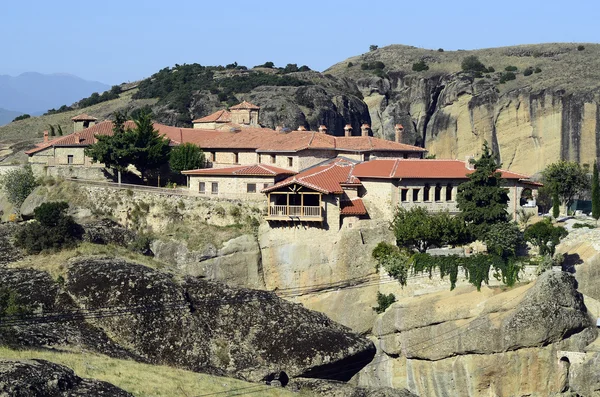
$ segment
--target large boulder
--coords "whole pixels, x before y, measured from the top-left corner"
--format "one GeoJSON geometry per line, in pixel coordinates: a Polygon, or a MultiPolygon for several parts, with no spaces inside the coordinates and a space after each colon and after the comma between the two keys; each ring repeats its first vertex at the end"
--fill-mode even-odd
{"type": "Polygon", "coordinates": [[[508,290],[484,288],[479,293],[473,288],[460,288],[456,290],[408,299],[402,299],[388,308],[377,320],[373,329],[379,353],[370,368],[363,371],[358,378],[359,384],[404,387],[419,395],[436,396],[448,395],[465,396],[488,396],[491,389],[497,397],[530,394],[542,396],[561,391],[565,386],[568,373],[557,357],[560,351],[583,352],[586,345],[596,338],[597,332],[584,304],[582,295],[577,291],[575,277],[563,272],[545,272],[536,282],[508,290]],[[522,376],[525,370],[528,376],[522,376]]]}
{"type": "Polygon", "coordinates": [[[127,397],[132,395],[121,389],[107,382],[80,378],[69,368],[43,360],[34,360],[16,361],[0,359],[0,396],[21,397],[36,397],[45,396],[68,397],[97,397],[101,396],[112,397],[127,397]]]}
{"type": "Polygon", "coordinates": [[[40,205],[49,201],[47,193],[47,189],[43,186],[38,186],[31,192],[23,202],[20,207],[20,213],[23,219],[32,219],[34,216],[34,210],[40,205]]]}
{"type": "Polygon", "coordinates": [[[53,282],[45,273],[32,270],[12,269],[0,270],[0,283],[14,290],[24,303],[40,312],[63,310],[76,313],[73,320],[93,314],[87,321],[68,321],[44,325],[11,327],[10,332],[0,333],[0,341],[13,345],[24,344],[42,346],[53,344],[83,344],[94,350],[113,356],[128,356],[140,361],[174,366],[195,371],[231,376],[251,381],[260,381],[282,372],[291,377],[303,376],[347,380],[372,359],[376,349],[370,341],[333,322],[324,315],[285,301],[270,292],[230,288],[222,284],[191,277],[178,281],[173,276],[121,260],[92,258],[72,261],[62,286],[53,282]]]}

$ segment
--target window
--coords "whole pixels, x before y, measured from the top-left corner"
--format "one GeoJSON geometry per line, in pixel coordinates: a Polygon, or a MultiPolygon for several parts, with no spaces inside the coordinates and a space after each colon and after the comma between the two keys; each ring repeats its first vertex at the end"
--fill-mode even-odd
{"type": "Polygon", "coordinates": [[[272,164],[276,163],[276,155],[270,155],[270,160],[272,164]]]}
{"type": "Polygon", "coordinates": [[[440,183],[436,184],[434,192],[434,201],[438,202],[441,201],[441,192],[442,188],[440,184],[438,184],[440,183]]]}
{"type": "Polygon", "coordinates": [[[293,157],[288,157],[287,159],[288,167],[293,167],[293,157]]]}
{"type": "Polygon", "coordinates": [[[423,201],[427,202],[430,201],[430,186],[431,185],[427,184],[424,186],[423,201]]]}
{"type": "Polygon", "coordinates": [[[365,153],[364,156],[364,161],[369,161],[370,157],[370,154],[369,153],[365,153]]]}
{"type": "Polygon", "coordinates": [[[205,182],[199,182],[199,193],[201,194],[205,194],[205,182]]]}
{"type": "Polygon", "coordinates": [[[401,202],[407,202],[408,200],[408,190],[410,189],[404,188],[403,188],[400,190],[401,202]]]}
{"type": "Polygon", "coordinates": [[[239,154],[237,153],[233,153],[233,162],[234,164],[238,164],[239,162],[239,154]]]}
{"type": "Polygon", "coordinates": [[[209,160],[213,162],[217,161],[216,160],[216,152],[210,152],[209,156],[209,160]]]}
{"type": "Polygon", "coordinates": [[[412,191],[413,195],[412,200],[413,202],[417,202],[419,201],[419,197],[420,189],[418,188],[413,188],[412,191]]]}
{"type": "Polygon", "coordinates": [[[453,185],[450,183],[449,183],[446,188],[446,201],[451,201],[453,200],[452,196],[453,190],[453,185]]]}
{"type": "Polygon", "coordinates": [[[404,153],[406,154],[403,154],[403,159],[408,159],[408,154],[404,153]]]}
{"type": "Polygon", "coordinates": [[[212,182],[211,185],[211,193],[214,194],[218,194],[218,182],[212,182]]]}
{"type": "Polygon", "coordinates": [[[256,193],[256,183],[248,183],[247,186],[247,193],[256,193]]]}
{"type": "Polygon", "coordinates": [[[269,183],[264,183],[263,185],[263,189],[265,189],[271,186],[273,184],[269,183]]]}
{"type": "Polygon", "coordinates": [[[69,164],[73,164],[74,158],[74,156],[72,155],[67,155],[67,163],[69,164]]]}

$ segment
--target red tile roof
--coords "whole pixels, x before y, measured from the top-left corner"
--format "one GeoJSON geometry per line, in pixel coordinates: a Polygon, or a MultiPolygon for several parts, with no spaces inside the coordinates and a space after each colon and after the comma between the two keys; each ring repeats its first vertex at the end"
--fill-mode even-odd
{"type": "MultiPolygon", "coordinates": [[[[377,159],[359,164],[356,166],[353,174],[360,178],[377,178],[390,179],[394,178],[457,179],[466,179],[468,174],[472,173],[474,170],[467,169],[465,162],[460,160],[422,159],[377,159]]],[[[505,170],[500,170],[504,179],[528,179],[529,176],[505,170]]]]}
{"type": "Polygon", "coordinates": [[[70,119],[73,121],[97,121],[97,118],[90,116],[86,114],[80,114],[70,119]]]}
{"type": "Polygon", "coordinates": [[[342,200],[340,203],[341,210],[340,213],[342,215],[366,215],[367,211],[365,206],[361,198],[354,198],[350,200],[342,200]]]}
{"type": "Polygon", "coordinates": [[[354,162],[340,158],[337,158],[332,161],[322,165],[316,166],[301,172],[261,191],[267,193],[293,184],[297,184],[325,194],[342,194],[343,190],[342,185],[347,184],[356,184],[358,181],[352,174],[355,164],[354,162]]]}
{"type": "Polygon", "coordinates": [[[231,113],[226,110],[220,110],[216,112],[209,115],[192,121],[194,123],[206,123],[213,122],[222,123],[231,122],[231,113]]]}
{"type": "Polygon", "coordinates": [[[249,102],[245,101],[243,101],[243,102],[237,105],[230,107],[230,110],[247,109],[258,110],[261,108],[249,102]]]}
{"type": "Polygon", "coordinates": [[[272,166],[260,164],[253,164],[255,165],[230,167],[224,168],[212,168],[182,171],[182,174],[191,175],[221,175],[244,176],[269,176],[288,175],[292,175],[296,173],[295,171],[288,170],[272,166]]]}

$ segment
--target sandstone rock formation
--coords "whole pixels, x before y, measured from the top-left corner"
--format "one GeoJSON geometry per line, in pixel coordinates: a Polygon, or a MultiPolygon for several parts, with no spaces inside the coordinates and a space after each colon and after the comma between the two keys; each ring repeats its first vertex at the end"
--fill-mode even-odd
{"type": "Polygon", "coordinates": [[[597,332],[586,310],[581,293],[577,292],[575,279],[565,272],[546,272],[534,283],[503,292],[484,287],[480,293],[470,288],[462,288],[455,292],[447,292],[401,300],[394,304],[376,321],[373,331],[380,353],[358,376],[358,384],[400,387],[406,387],[417,395],[438,396],[448,395],[465,396],[481,396],[485,395],[506,396],[535,394],[540,396],[562,391],[569,377],[557,356],[559,351],[583,352],[586,345],[596,338],[597,332]]]}
{"type": "Polygon", "coordinates": [[[302,378],[296,378],[289,383],[288,387],[292,389],[305,390],[310,390],[310,392],[318,396],[337,397],[418,397],[405,389],[400,390],[387,387],[381,388],[358,387],[342,382],[318,379],[302,378]]]}
{"type": "Polygon", "coordinates": [[[101,396],[112,397],[126,397],[132,395],[107,382],[80,378],[69,368],[43,360],[36,360],[16,361],[0,359],[0,396],[23,397],[53,396],[60,397],[97,397],[101,396]]]}
{"type": "Polygon", "coordinates": [[[66,312],[59,323],[43,323],[22,325],[0,329],[0,342],[13,346],[84,345],[91,349],[113,356],[131,358],[149,363],[170,365],[196,371],[230,376],[252,381],[267,379],[273,373],[285,372],[289,377],[304,376],[347,380],[374,356],[375,350],[372,343],[330,320],[324,315],[284,301],[268,292],[229,288],[217,283],[189,277],[177,283],[172,276],[145,267],[114,259],[80,259],[70,264],[64,286],[54,283],[46,273],[33,270],[13,269],[0,269],[2,285],[13,289],[19,297],[19,302],[39,312],[66,312]],[[344,368],[353,367],[351,371],[335,371],[340,366],[344,368]],[[92,319],[80,319],[91,315],[92,319]]]}

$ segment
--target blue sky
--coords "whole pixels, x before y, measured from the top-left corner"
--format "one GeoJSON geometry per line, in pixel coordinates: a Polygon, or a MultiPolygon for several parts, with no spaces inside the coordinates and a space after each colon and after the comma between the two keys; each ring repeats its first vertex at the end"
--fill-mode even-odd
{"type": "Polygon", "coordinates": [[[596,28],[600,15],[600,2],[590,0],[566,2],[529,0],[493,2],[470,1],[403,1],[399,0],[343,1],[312,0],[294,1],[251,0],[209,1],[105,0],[101,1],[45,0],[6,1],[0,5],[0,74],[16,75],[26,71],[71,73],[87,79],[113,84],[144,78],[166,66],[195,62],[205,65],[227,64],[235,61],[249,67],[272,60],[278,67],[289,63],[306,64],[316,70],[323,70],[335,63],[367,51],[370,44],[380,45],[403,44],[435,49],[471,49],[548,42],[600,42],[600,30],[596,28]]]}

